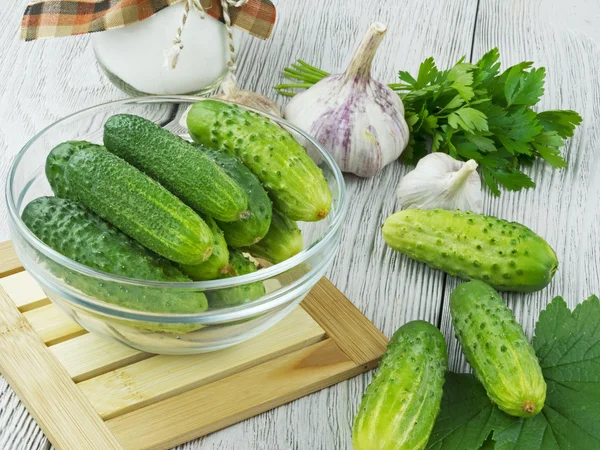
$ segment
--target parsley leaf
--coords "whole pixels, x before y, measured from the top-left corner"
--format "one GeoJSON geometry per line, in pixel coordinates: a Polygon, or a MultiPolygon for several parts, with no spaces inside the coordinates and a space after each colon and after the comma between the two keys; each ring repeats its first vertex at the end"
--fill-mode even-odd
{"type": "Polygon", "coordinates": [[[571,312],[562,298],[557,297],[540,314],[532,344],[539,359],[547,386],[547,395],[544,408],[541,413],[530,419],[517,418],[506,415],[490,402],[483,387],[473,375],[449,373],[444,388],[441,410],[429,440],[427,449],[479,450],[486,439],[491,437],[495,444],[485,443],[486,448],[498,450],[579,450],[600,448],[600,429],[597,418],[600,405],[600,300],[595,295],[580,304],[571,312]]]}
{"type": "MultiPolygon", "coordinates": [[[[501,195],[500,187],[514,191],[535,187],[534,181],[520,170],[523,165],[531,165],[538,157],[556,168],[565,168],[567,163],[561,152],[565,139],[573,136],[574,129],[582,122],[581,117],[572,110],[536,112],[532,109],[544,95],[545,68],[533,68],[533,62],[523,62],[500,71],[499,52],[496,48],[489,51],[473,64],[460,60],[448,70],[439,70],[431,56],[420,65],[416,78],[406,71],[399,71],[399,82],[388,85],[402,97],[411,135],[407,147],[402,156],[404,162],[415,163],[429,152],[444,152],[460,160],[474,159],[479,164],[485,183],[494,195],[501,195]]],[[[284,76],[302,83],[282,84],[274,88],[283,95],[294,96],[295,90],[310,87],[328,74],[301,61],[284,70],[284,76]]]]}

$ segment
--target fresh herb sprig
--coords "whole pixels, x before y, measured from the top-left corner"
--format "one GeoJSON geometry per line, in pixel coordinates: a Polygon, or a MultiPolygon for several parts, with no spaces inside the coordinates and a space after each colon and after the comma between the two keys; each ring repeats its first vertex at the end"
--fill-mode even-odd
{"type": "MultiPolygon", "coordinates": [[[[577,112],[569,110],[555,110],[538,113],[531,108],[539,102],[544,92],[545,68],[532,68],[533,62],[523,62],[500,72],[499,53],[496,48],[486,53],[476,64],[466,63],[464,57],[448,70],[438,70],[432,57],[422,63],[416,77],[403,70],[398,73],[400,82],[388,85],[402,97],[411,134],[410,142],[402,157],[405,162],[415,163],[430,151],[443,152],[463,161],[474,159],[481,168],[483,179],[494,195],[500,195],[499,186],[515,191],[536,186],[532,179],[520,170],[525,165],[529,165],[537,158],[541,158],[554,167],[561,168],[567,165],[560,150],[582,120],[577,112]]],[[[284,70],[284,77],[298,82],[277,85],[276,92],[291,97],[296,94],[295,89],[307,89],[330,74],[301,60],[284,70]]]]}

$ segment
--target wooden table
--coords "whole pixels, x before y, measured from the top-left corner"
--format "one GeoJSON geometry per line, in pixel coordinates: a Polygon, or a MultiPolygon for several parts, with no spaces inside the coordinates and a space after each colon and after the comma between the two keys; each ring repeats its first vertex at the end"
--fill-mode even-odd
{"type": "MultiPolygon", "coordinates": [[[[498,45],[504,65],[529,60],[548,69],[546,89],[540,109],[576,109],[585,119],[564,151],[570,168],[556,171],[541,162],[527,170],[537,183],[536,189],[520,193],[505,192],[498,199],[486,194],[484,212],[524,223],[545,237],[556,250],[562,266],[550,287],[536,294],[504,296],[530,336],[539,313],[554,295],[563,295],[571,307],[592,293],[600,293],[600,82],[600,2],[594,0],[372,0],[278,0],[279,19],[273,37],[265,42],[245,37],[241,46],[239,78],[242,86],[274,97],[273,85],[280,81],[280,70],[300,57],[326,70],[341,71],[368,25],[377,20],[388,23],[389,31],[375,61],[374,73],[378,80],[392,82],[400,68],[414,72],[422,60],[433,55],[441,68],[452,64],[463,55],[472,60],[498,45]]],[[[441,327],[448,340],[451,364],[453,370],[468,369],[453,336],[448,310],[448,296],[458,281],[398,255],[384,245],[379,230],[384,219],[395,209],[395,187],[409,168],[394,162],[375,178],[364,180],[346,176],[350,206],[341,247],[328,276],[388,337],[407,320],[425,319],[441,327]]],[[[87,37],[56,39],[25,44],[17,38],[23,2],[17,7],[3,1],[0,11],[0,188],[3,194],[7,171],[13,156],[34,133],[61,117],[80,109],[125,96],[107,81],[98,68],[87,37]]],[[[182,449],[255,450],[313,449],[351,449],[351,426],[360,398],[371,376],[366,374],[180,447],[182,449]]],[[[5,381],[0,378],[0,449],[46,449],[50,445],[5,381]]],[[[6,208],[3,201],[0,205],[0,240],[9,239],[6,208]]]]}

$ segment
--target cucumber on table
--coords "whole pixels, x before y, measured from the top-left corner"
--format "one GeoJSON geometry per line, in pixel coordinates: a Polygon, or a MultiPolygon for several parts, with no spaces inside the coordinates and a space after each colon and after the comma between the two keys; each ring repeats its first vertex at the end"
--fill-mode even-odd
{"type": "Polygon", "coordinates": [[[218,226],[214,219],[204,215],[203,218],[212,231],[214,238],[214,242],[213,251],[211,255],[207,260],[200,264],[194,265],[180,265],[180,270],[195,281],[212,280],[217,278],[221,275],[224,268],[226,268],[229,262],[229,250],[223,232],[218,226]]]}
{"type": "Polygon", "coordinates": [[[261,240],[268,232],[272,216],[272,203],[262,185],[255,175],[237,158],[220,151],[198,146],[199,150],[215,162],[228,175],[243,188],[248,200],[248,216],[232,222],[218,221],[218,225],[223,231],[227,242],[230,246],[238,248],[251,245],[261,240]]]}
{"type": "Polygon", "coordinates": [[[54,164],[59,160],[63,175],[49,180],[54,192],[58,194],[67,194],[68,198],[79,202],[143,245],[169,260],[185,264],[198,264],[206,260],[212,252],[214,238],[210,229],[202,219],[191,209],[157,182],[102,147],[90,145],[75,149],[68,158],[57,158],[55,150],[60,150],[60,146],[50,153],[46,163],[54,164]]]}
{"type": "Polygon", "coordinates": [[[326,217],[330,211],[332,200],[332,194],[322,171],[307,154],[305,149],[286,131],[271,121],[253,112],[242,109],[237,106],[210,99],[197,102],[191,108],[186,119],[190,134],[197,143],[226,152],[239,158],[259,179],[271,196],[274,207],[293,220],[308,221],[317,221],[326,217]]]}
{"type": "Polygon", "coordinates": [[[248,200],[242,188],[233,180],[210,158],[200,152],[190,143],[162,128],[153,122],[135,115],[119,114],[109,118],[104,127],[104,144],[109,151],[122,158],[163,185],[196,211],[204,213],[218,220],[226,222],[235,221],[247,215],[248,200]]]}
{"type": "Polygon", "coordinates": [[[295,222],[274,209],[270,227],[268,233],[258,243],[242,249],[255,257],[263,259],[275,264],[279,263],[288,259],[298,253],[303,249],[303,239],[301,231],[295,222]]]}
{"type": "Polygon", "coordinates": [[[411,258],[452,275],[468,280],[475,279],[481,280],[501,291],[531,292],[541,290],[549,284],[558,268],[558,262],[555,252],[545,240],[523,225],[489,216],[460,211],[407,209],[394,214],[386,219],[382,231],[386,243],[393,249],[407,255],[411,258]]]}
{"type": "Polygon", "coordinates": [[[425,321],[412,321],[399,328],[390,341],[379,367],[365,393],[353,426],[352,439],[354,450],[420,450],[426,446],[440,408],[448,360],[445,339],[437,328],[425,321]]]}
{"type": "MultiPolygon", "coordinates": [[[[217,291],[207,291],[207,297],[210,308],[223,308],[237,306],[254,301],[263,296],[266,291],[263,283],[259,281],[230,288],[215,290],[217,291]]],[[[229,263],[228,270],[223,272],[220,278],[230,278],[256,272],[257,268],[255,264],[244,256],[240,250],[229,248],[229,263]]]]}
{"type": "Polygon", "coordinates": [[[461,344],[463,351],[475,374],[486,390],[489,397],[500,409],[513,416],[531,417],[539,413],[544,405],[547,388],[538,359],[521,326],[516,322],[510,309],[506,307],[502,299],[492,287],[480,281],[472,281],[459,285],[450,295],[450,310],[457,337],[461,344]]]}
{"type": "MultiPolygon", "coordinates": [[[[145,280],[172,282],[182,282],[191,281],[169,262],[155,255],[99,217],[82,206],[72,201],[56,197],[41,197],[29,203],[22,213],[23,222],[42,242],[66,257],[86,266],[120,276],[145,280]]],[[[199,292],[189,293],[178,292],[101,281],[74,271],[45,259],[50,271],[69,285],[97,299],[126,308],[159,313],[196,313],[205,311],[208,305],[205,295],[199,292]]]]}

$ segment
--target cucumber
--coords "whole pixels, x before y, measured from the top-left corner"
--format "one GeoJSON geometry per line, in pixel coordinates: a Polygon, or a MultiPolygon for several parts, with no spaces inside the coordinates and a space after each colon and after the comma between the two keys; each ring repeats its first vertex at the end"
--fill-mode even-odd
{"type": "Polygon", "coordinates": [[[300,230],[295,222],[274,210],[270,228],[266,236],[257,243],[243,249],[248,253],[255,257],[264,259],[274,264],[276,264],[286,260],[298,253],[303,249],[303,238],[300,230]]]}
{"type": "MultiPolygon", "coordinates": [[[[210,308],[223,308],[237,306],[251,302],[261,297],[266,293],[263,282],[253,282],[231,288],[221,289],[214,291],[207,291],[206,293],[210,308]]],[[[255,264],[246,258],[240,250],[229,248],[229,264],[228,269],[223,271],[220,278],[230,278],[256,272],[257,268],[255,264]]]]}
{"type": "MultiPolygon", "coordinates": [[[[30,202],[23,211],[22,218],[26,226],[45,244],[68,258],[92,268],[120,276],[146,280],[173,282],[182,282],[191,281],[169,262],[155,255],[99,217],[77,203],[56,197],[41,197],[30,202]]],[[[172,292],[155,288],[146,288],[99,280],[68,269],[46,258],[45,262],[51,272],[69,285],[94,298],[126,308],[159,313],[193,313],[202,312],[207,309],[207,300],[204,294],[199,292],[192,293],[172,292]]]]}
{"type": "Polygon", "coordinates": [[[332,200],[332,194],[321,170],[308,155],[303,147],[286,131],[270,120],[250,111],[216,100],[202,100],[192,106],[186,119],[190,134],[195,141],[208,147],[219,149],[239,158],[258,178],[270,194],[274,207],[293,220],[310,221],[317,221],[326,217],[330,211],[332,200]]]}
{"type": "Polygon", "coordinates": [[[181,271],[195,281],[212,280],[217,278],[222,274],[222,270],[229,264],[229,253],[223,232],[218,226],[214,219],[204,215],[203,218],[211,230],[214,237],[213,251],[210,257],[202,263],[197,265],[179,265],[181,271]]]}
{"type": "Polygon", "coordinates": [[[235,221],[247,215],[248,200],[242,188],[233,180],[211,159],[196,150],[192,144],[162,128],[153,122],[135,115],[119,114],[109,118],[104,127],[104,144],[109,151],[122,158],[160,183],[195,210],[222,221],[235,221]]]}
{"type": "Polygon", "coordinates": [[[485,283],[477,280],[461,284],[450,295],[450,310],[456,334],[464,353],[476,376],[485,388],[489,397],[502,410],[508,414],[521,417],[532,417],[542,410],[546,395],[546,384],[535,352],[525,335],[522,328],[515,320],[511,310],[504,305],[502,299],[494,289],[485,283]]]}
{"type": "MultiPolygon", "coordinates": [[[[61,180],[56,178],[54,187],[57,192],[68,192],[68,197],[79,202],[143,245],[166,258],[179,263],[188,264],[198,264],[206,260],[211,254],[214,240],[211,230],[202,219],[190,208],[159,184],[121,159],[99,146],[88,146],[75,150],[68,160],[63,160],[64,180],[69,189],[65,191],[56,183],[61,180]]],[[[53,150],[48,160],[56,161],[53,150]]]]}
{"type": "Polygon", "coordinates": [[[481,280],[502,291],[531,292],[541,290],[549,284],[558,268],[558,261],[555,253],[548,243],[525,226],[488,216],[459,211],[409,209],[395,213],[386,219],[382,230],[384,239],[391,248],[407,255],[411,258],[452,275],[468,280],[475,279],[481,280]]]}
{"type": "Polygon", "coordinates": [[[437,328],[425,321],[412,321],[400,327],[392,337],[378,369],[364,395],[353,426],[352,441],[355,450],[419,450],[425,448],[440,409],[448,360],[444,337],[437,328]]]}
{"type": "Polygon", "coordinates": [[[262,185],[253,173],[236,158],[220,151],[198,146],[201,151],[218,165],[228,175],[243,188],[248,200],[248,213],[247,217],[231,222],[218,221],[219,227],[223,230],[227,243],[233,247],[242,247],[251,245],[259,241],[267,234],[271,223],[272,213],[272,203],[262,185]]]}
{"type": "Polygon", "coordinates": [[[65,168],[68,161],[75,152],[83,148],[90,147],[99,147],[98,145],[85,141],[67,141],[56,146],[47,157],[45,168],[45,174],[53,191],[56,196],[64,198],[73,197],[72,193],[70,192],[68,184],[65,178],[65,168]]]}

